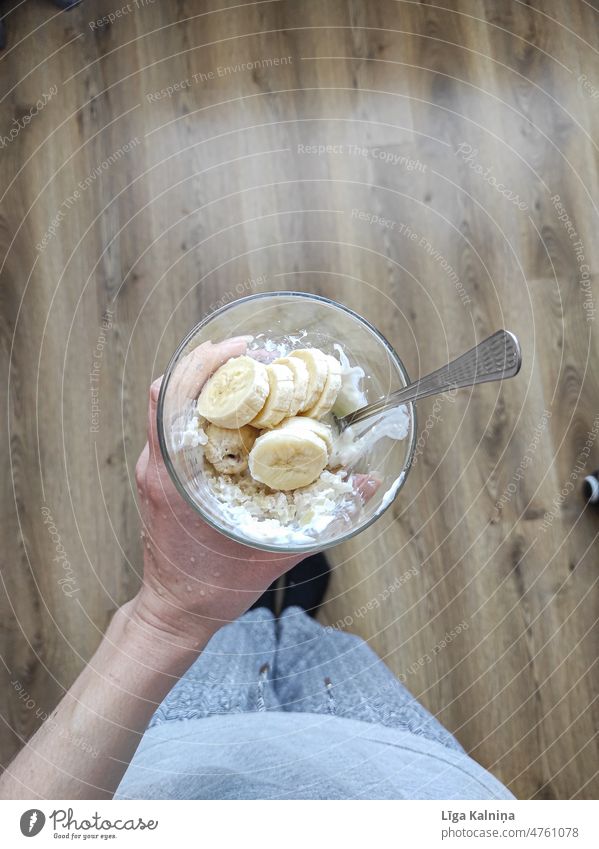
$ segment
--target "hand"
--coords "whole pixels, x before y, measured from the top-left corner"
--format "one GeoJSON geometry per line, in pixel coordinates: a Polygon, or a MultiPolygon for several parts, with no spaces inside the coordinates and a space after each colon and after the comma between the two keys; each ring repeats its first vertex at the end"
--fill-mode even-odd
{"type": "MultiPolygon", "coordinates": [[[[243,614],[272,582],[302,559],[303,555],[283,555],[256,550],[233,541],[207,525],[177,491],[164,464],[157,437],[156,422],[156,407],[162,377],[151,385],[148,418],[148,441],[137,463],[136,476],[143,524],[144,562],[143,585],[133,605],[132,616],[168,639],[187,647],[202,646],[219,627],[243,614]]],[[[248,339],[240,337],[219,344],[205,343],[193,351],[183,363],[178,375],[178,390],[195,399],[208,376],[230,358],[245,353],[248,339]]]]}

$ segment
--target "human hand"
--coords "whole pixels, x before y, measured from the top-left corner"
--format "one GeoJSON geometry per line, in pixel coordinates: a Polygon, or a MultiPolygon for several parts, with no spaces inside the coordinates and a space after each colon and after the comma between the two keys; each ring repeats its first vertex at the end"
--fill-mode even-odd
{"type": "MultiPolygon", "coordinates": [[[[268,553],[245,546],[226,537],[208,525],[177,491],[164,464],[157,437],[156,410],[161,378],[151,385],[148,418],[148,441],[136,465],[136,478],[143,522],[144,570],[142,587],[133,605],[133,615],[144,624],[176,642],[190,647],[203,645],[218,628],[244,613],[274,580],[302,560],[305,555],[268,553]]],[[[207,378],[229,358],[246,353],[247,339],[240,337],[217,344],[203,343],[186,358],[178,378],[180,390],[189,397],[196,397],[207,378]]]]}

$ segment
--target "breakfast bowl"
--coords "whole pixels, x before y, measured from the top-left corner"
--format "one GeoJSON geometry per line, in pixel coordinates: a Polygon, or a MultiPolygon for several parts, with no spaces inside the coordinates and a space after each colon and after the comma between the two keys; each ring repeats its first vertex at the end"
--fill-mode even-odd
{"type": "Polygon", "coordinates": [[[354,537],[378,519],[401,492],[411,467],[416,441],[416,412],[412,403],[401,406],[351,432],[352,428],[340,432],[336,425],[338,418],[406,386],[410,380],[401,359],[383,335],[364,318],[340,303],[310,293],[284,291],[256,294],[234,301],[207,316],[192,329],[174,353],[162,379],[157,408],[157,432],[165,465],[178,491],[209,525],[228,537],[253,548],[271,552],[304,553],[325,549],[354,537]],[[194,386],[189,374],[204,343],[215,344],[240,335],[248,338],[245,354],[229,360],[202,386],[194,386]],[[301,405],[297,390],[307,392],[308,380],[312,400],[301,405]],[[288,407],[295,388],[296,408],[288,407]]]}

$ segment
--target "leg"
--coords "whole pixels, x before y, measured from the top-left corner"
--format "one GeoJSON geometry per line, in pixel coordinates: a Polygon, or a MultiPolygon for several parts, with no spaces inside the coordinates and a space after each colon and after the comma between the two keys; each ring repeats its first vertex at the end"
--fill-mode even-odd
{"type": "Polygon", "coordinates": [[[275,687],[282,710],[333,714],[400,729],[435,740],[451,748],[462,750],[459,743],[408,691],[361,638],[319,624],[297,607],[285,610],[279,622],[279,641],[277,649],[275,671],[275,687]]]}
{"type": "Polygon", "coordinates": [[[223,627],[211,640],[200,657],[174,687],[155,713],[150,723],[150,727],[169,721],[203,718],[216,714],[272,710],[280,709],[270,680],[276,646],[275,621],[271,612],[262,608],[249,611],[237,621],[223,627]]]}

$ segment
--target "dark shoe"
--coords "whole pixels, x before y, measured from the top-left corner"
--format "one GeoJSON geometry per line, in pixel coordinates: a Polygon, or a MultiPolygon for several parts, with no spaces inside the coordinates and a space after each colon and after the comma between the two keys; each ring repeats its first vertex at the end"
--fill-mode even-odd
{"type": "Polygon", "coordinates": [[[282,609],[293,606],[298,606],[311,616],[315,616],[324,599],[328,587],[330,576],[330,566],[322,552],[309,557],[302,561],[290,570],[285,577],[285,587],[283,595],[282,609]]]}

